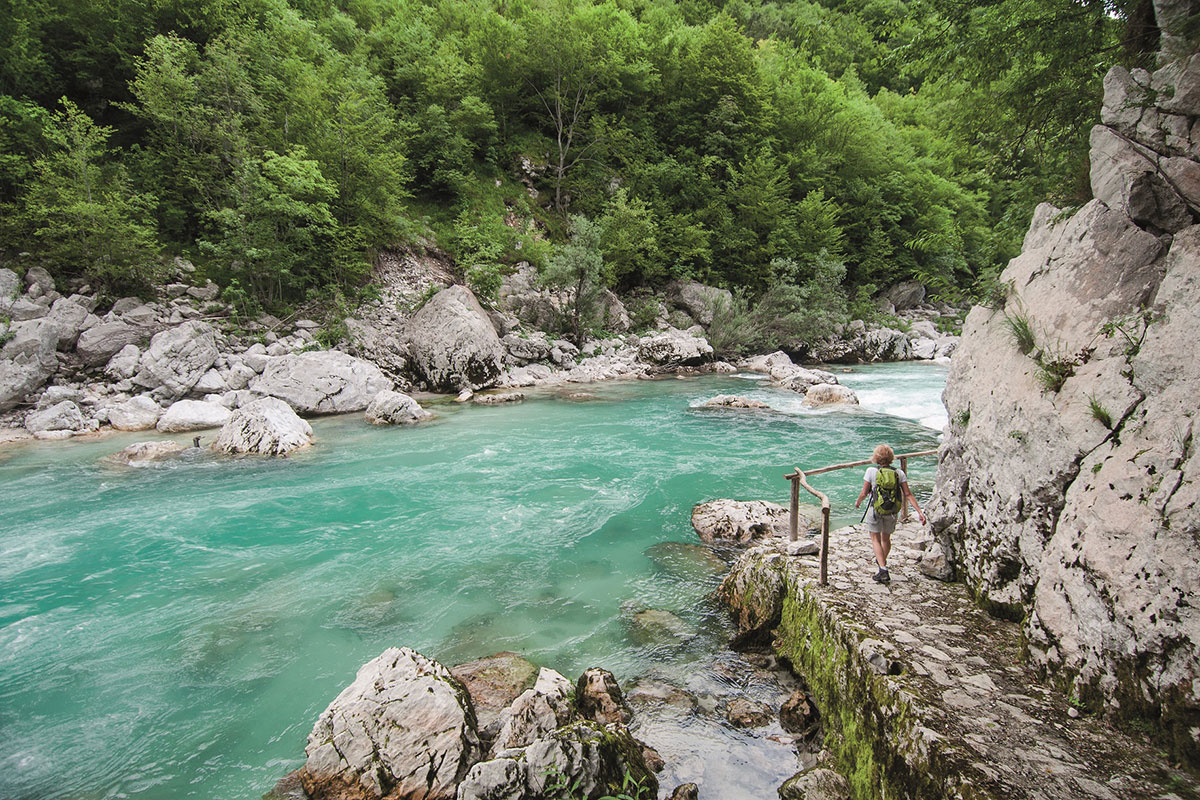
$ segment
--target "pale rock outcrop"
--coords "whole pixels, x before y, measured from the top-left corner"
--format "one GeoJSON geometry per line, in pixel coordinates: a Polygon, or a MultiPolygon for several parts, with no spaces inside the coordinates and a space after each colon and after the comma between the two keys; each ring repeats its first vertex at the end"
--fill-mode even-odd
{"type": "Polygon", "coordinates": [[[492,753],[498,754],[505,750],[524,747],[574,720],[577,715],[571,698],[574,688],[571,682],[559,673],[549,668],[541,668],[533,687],[522,693],[508,708],[501,712],[498,732],[492,744],[492,753]]]}
{"type": "Polygon", "coordinates": [[[230,420],[231,414],[230,410],[219,403],[191,400],[180,400],[170,405],[155,424],[158,431],[164,433],[173,433],[222,427],[230,420]]]}
{"type": "MultiPolygon", "coordinates": [[[[744,545],[762,539],[789,536],[789,510],[781,505],[764,501],[737,501],[726,498],[698,504],[694,507],[691,518],[692,526],[702,541],[709,543],[730,543],[744,545]]],[[[811,507],[801,505],[800,534],[804,533],[812,524],[811,507]]]]}
{"type": "Polygon", "coordinates": [[[502,712],[524,692],[535,684],[539,673],[538,667],[520,655],[510,652],[502,652],[450,668],[451,673],[464,684],[472,699],[480,738],[490,744],[499,730],[502,712]]]}
{"type": "Polygon", "coordinates": [[[43,301],[39,302],[22,295],[7,305],[6,313],[11,320],[19,322],[45,318],[49,312],[49,305],[43,301]]]}
{"type": "Polygon", "coordinates": [[[787,354],[781,351],[777,351],[770,354],[751,357],[738,363],[741,368],[750,371],[768,374],[775,384],[793,391],[803,393],[811,386],[824,383],[837,384],[838,380],[833,374],[823,370],[805,368],[795,364],[787,354]]]}
{"type": "Polygon", "coordinates": [[[315,414],[343,413],[364,410],[378,393],[391,388],[391,383],[376,366],[364,360],[336,351],[313,351],[270,358],[261,376],[250,380],[249,389],[260,394],[282,399],[300,413],[315,414]]]}
{"type": "Polygon", "coordinates": [[[305,789],[313,800],[340,798],[422,798],[426,800],[447,800],[455,796],[456,788],[479,757],[480,749],[470,697],[461,683],[444,666],[408,648],[391,648],[359,669],[355,680],[341,692],[321,715],[308,738],[307,759],[300,775],[305,789]]]}
{"type": "Polygon", "coordinates": [[[809,387],[805,393],[803,404],[810,407],[820,407],[830,405],[857,405],[859,401],[855,393],[848,387],[838,384],[816,384],[809,387]]]}
{"type": "Polygon", "coordinates": [[[34,434],[50,431],[77,431],[82,430],[87,426],[79,406],[70,400],[64,400],[49,407],[31,412],[25,418],[25,428],[34,434]]]}
{"type": "Polygon", "coordinates": [[[7,327],[0,325],[0,332],[11,333],[11,338],[0,349],[0,411],[9,410],[43,385],[58,370],[57,347],[57,326],[43,319],[10,323],[7,327]]]}
{"type": "Polygon", "coordinates": [[[713,359],[713,349],[705,339],[677,329],[670,329],[641,340],[637,352],[640,360],[656,367],[666,369],[687,366],[697,366],[713,359]]]}
{"type": "Polygon", "coordinates": [[[58,349],[66,351],[73,349],[80,334],[96,318],[92,316],[90,308],[78,302],[73,298],[60,298],[54,302],[46,318],[55,327],[58,338],[58,349]]]}
{"type": "Polygon", "coordinates": [[[128,466],[138,466],[160,462],[176,458],[187,448],[182,444],[171,441],[148,441],[135,443],[119,451],[104,458],[103,462],[128,466]]]}
{"type": "Polygon", "coordinates": [[[467,388],[476,389],[494,385],[502,370],[505,352],[487,315],[469,289],[458,285],[441,290],[411,318],[408,332],[413,366],[431,390],[449,392],[467,388]]]}
{"type": "Polygon", "coordinates": [[[611,672],[598,668],[589,668],[578,679],[576,687],[576,700],[579,712],[585,718],[601,724],[621,723],[628,724],[632,718],[632,712],[626,701],[616,678],[611,672]]]}
{"type": "Polygon", "coordinates": [[[107,362],[125,347],[139,343],[145,335],[145,331],[137,327],[121,321],[110,321],[95,325],[80,333],[74,350],[86,366],[98,366],[107,362]]]}
{"type": "Polygon", "coordinates": [[[903,311],[916,306],[924,302],[926,295],[926,288],[918,281],[903,281],[890,287],[882,293],[881,297],[888,301],[896,311],[903,311]]]}
{"type": "Polygon", "coordinates": [[[146,395],[140,395],[110,406],[107,411],[109,424],[115,429],[125,431],[139,431],[154,428],[162,412],[161,407],[150,397],[146,395]]]}
{"type": "Polygon", "coordinates": [[[141,350],[137,345],[128,344],[110,358],[104,369],[105,374],[117,380],[131,379],[136,373],[141,356],[141,350]]]}
{"type": "Polygon", "coordinates": [[[163,388],[170,396],[181,397],[189,393],[202,376],[213,366],[219,354],[214,330],[204,322],[188,321],[176,327],[160,332],[151,339],[149,346],[140,359],[138,372],[133,379],[136,384],[151,389],[163,388]]]}
{"type": "Polygon", "coordinates": [[[7,301],[11,301],[17,294],[21,286],[21,282],[15,272],[6,268],[0,268],[0,308],[7,308],[7,301]]]}
{"type": "Polygon", "coordinates": [[[522,365],[545,360],[550,356],[552,346],[546,334],[540,331],[535,331],[526,336],[510,333],[504,336],[501,342],[508,354],[512,363],[522,365]]]}
{"type": "Polygon", "coordinates": [[[694,320],[703,326],[712,324],[714,312],[721,308],[730,308],[733,300],[732,293],[728,290],[704,285],[694,281],[677,281],[667,287],[668,299],[683,310],[694,320]]]}
{"type": "Polygon", "coordinates": [[[216,368],[209,368],[197,381],[192,388],[192,391],[199,394],[220,394],[230,389],[221,373],[216,368]]]}
{"type": "Polygon", "coordinates": [[[413,424],[432,418],[433,414],[423,409],[410,395],[390,390],[382,390],[375,395],[366,409],[365,418],[367,422],[376,425],[413,424]]]}
{"type": "Polygon", "coordinates": [[[1184,217],[1162,165],[1167,157],[1200,160],[1195,138],[1185,139],[1171,118],[1200,116],[1200,62],[1193,56],[1150,73],[1114,69],[1105,81],[1104,127],[1093,132],[1092,185],[1105,193],[1064,221],[1050,208],[1039,208],[1022,252],[1000,276],[1012,289],[1004,309],[972,309],[943,395],[951,418],[929,516],[943,552],[983,604],[1022,620],[1033,664],[1088,706],[1119,718],[1147,717],[1183,761],[1200,759],[1200,604],[1195,597],[1196,566],[1200,561],[1200,467],[1193,447],[1200,368],[1193,343],[1200,320],[1200,227],[1184,217]],[[1006,318],[1027,321],[1036,341],[1029,355],[1021,354],[1006,318]],[[1158,164],[1130,182],[1128,164],[1111,155],[1114,147],[1158,164]]]}
{"type": "Polygon", "coordinates": [[[349,354],[366,360],[374,364],[395,383],[403,383],[403,376],[409,372],[410,348],[399,334],[401,319],[384,318],[383,309],[367,319],[346,318],[345,322],[349,340],[345,349],[349,354]]]}
{"type": "Polygon", "coordinates": [[[221,429],[212,447],[218,451],[231,454],[250,454],[283,455],[311,444],[313,432],[311,426],[297,415],[287,403],[274,397],[265,397],[240,406],[232,414],[229,420],[221,429]]]}
{"type": "Polygon", "coordinates": [[[48,294],[55,291],[56,287],[53,278],[45,268],[38,266],[33,266],[27,270],[24,277],[24,281],[27,287],[32,290],[36,287],[38,295],[48,294]]]}

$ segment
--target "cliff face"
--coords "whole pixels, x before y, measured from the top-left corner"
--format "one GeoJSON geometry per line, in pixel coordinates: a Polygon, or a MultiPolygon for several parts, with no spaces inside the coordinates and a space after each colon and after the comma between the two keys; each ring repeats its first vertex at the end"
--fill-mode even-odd
{"type": "Polygon", "coordinates": [[[1095,199],[1069,216],[1046,204],[1038,208],[1022,250],[1001,275],[1007,296],[993,308],[972,309],[943,395],[951,418],[930,515],[935,533],[978,600],[997,613],[1023,619],[1030,657],[1039,669],[1090,709],[1119,718],[1148,718],[1166,733],[1179,757],[1200,760],[1200,460],[1196,457],[1200,395],[1200,111],[1200,54],[1186,52],[1187,39],[1170,27],[1200,10],[1200,2],[1156,2],[1164,49],[1157,72],[1114,68],[1106,78],[1103,123],[1092,131],[1091,178],[1095,199]]]}

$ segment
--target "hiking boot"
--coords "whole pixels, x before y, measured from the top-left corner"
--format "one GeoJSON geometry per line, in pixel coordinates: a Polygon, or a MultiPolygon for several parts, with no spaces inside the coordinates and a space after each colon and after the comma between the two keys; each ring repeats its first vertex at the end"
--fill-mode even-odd
{"type": "Polygon", "coordinates": [[[885,579],[886,570],[882,568],[879,568],[872,578],[875,582],[885,582],[886,578],[885,579]]]}
{"type": "Polygon", "coordinates": [[[885,568],[881,568],[876,578],[880,583],[886,584],[890,582],[890,576],[888,571],[886,567],[885,568]]]}

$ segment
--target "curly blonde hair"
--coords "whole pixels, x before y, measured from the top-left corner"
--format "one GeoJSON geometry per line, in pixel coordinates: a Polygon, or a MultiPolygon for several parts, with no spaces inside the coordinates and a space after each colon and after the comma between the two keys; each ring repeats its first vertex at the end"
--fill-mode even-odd
{"type": "Polygon", "coordinates": [[[888,466],[894,461],[894,452],[892,448],[885,444],[880,444],[874,450],[871,460],[875,463],[882,466],[888,466]]]}

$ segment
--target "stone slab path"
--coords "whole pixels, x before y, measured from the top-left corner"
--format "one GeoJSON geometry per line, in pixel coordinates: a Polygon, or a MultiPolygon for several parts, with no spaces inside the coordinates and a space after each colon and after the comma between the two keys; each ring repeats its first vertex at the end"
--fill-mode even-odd
{"type": "Polygon", "coordinates": [[[858,651],[849,658],[864,662],[878,685],[870,692],[893,712],[913,715],[921,760],[934,759],[957,774],[952,795],[972,797],[1123,800],[1127,798],[1200,798],[1200,784],[1195,775],[1172,767],[1149,741],[1124,734],[1095,717],[1077,711],[1064,696],[1042,684],[1032,670],[1023,665],[1020,625],[993,618],[973,603],[963,584],[948,584],[924,576],[916,562],[930,541],[919,524],[901,524],[893,538],[890,585],[873,582],[874,562],[867,533],[858,526],[831,533],[828,587],[818,586],[816,557],[786,555],[781,540],[749,551],[778,576],[781,567],[787,592],[817,606],[822,627],[838,627],[831,637],[858,651]]]}

